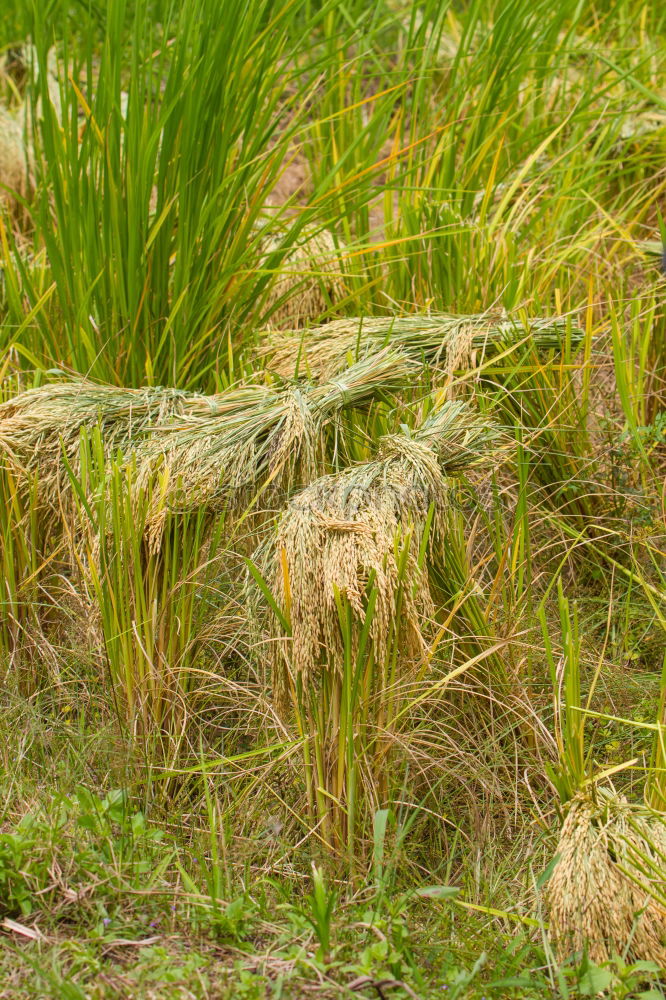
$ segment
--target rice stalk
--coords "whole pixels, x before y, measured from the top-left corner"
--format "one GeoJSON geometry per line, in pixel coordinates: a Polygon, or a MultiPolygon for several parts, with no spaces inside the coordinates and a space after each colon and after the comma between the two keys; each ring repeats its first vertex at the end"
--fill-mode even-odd
{"type": "Polygon", "coordinates": [[[572,952],[580,953],[586,950],[595,963],[605,962],[617,955],[626,955],[627,962],[650,961],[666,967],[666,909],[663,890],[663,872],[666,830],[662,816],[632,805],[612,790],[599,788],[582,790],[571,800],[557,848],[558,860],[548,884],[547,900],[550,916],[550,936],[558,956],[563,960],[572,952]],[[655,885],[644,873],[645,869],[662,873],[655,885]]]}
{"type": "Polygon", "coordinates": [[[153,497],[164,498],[160,473],[142,487],[136,485],[136,463],[121,456],[109,459],[98,427],[89,435],[82,433],[83,474],[72,490],[78,516],[77,550],[80,586],[90,596],[91,616],[103,646],[113,700],[120,722],[131,737],[174,764],[182,753],[196,753],[191,730],[196,720],[196,706],[204,702],[214,674],[214,649],[241,641],[244,620],[227,588],[225,573],[232,555],[224,547],[225,525],[222,517],[211,527],[202,509],[176,518],[167,513],[160,552],[148,551],[146,520],[153,506],[153,497]],[[233,609],[232,631],[228,614],[233,609]]]}
{"type": "MultiPolygon", "coordinates": [[[[388,345],[419,361],[443,367],[447,372],[476,367],[488,356],[526,341],[540,350],[560,350],[568,323],[561,319],[513,320],[505,316],[484,313],[479,315],[459,316],[441,314],[395,317],[347,318],[299,333],[295,331],[268,336],[265,347],[260,352],[270,370],[287,377],[301,371],[316,379],[330,378],[352,362],[388,345]]],[[[574,343],[583,338],[582,331],[575,328],[570,332],[574,343]]]]}
{"type": "Polygon", "coordinates": [[[350,872],[361,864],[371,816],[390,801],[394,757],[401,724],[409,709],[406,699],[415,673],[428,659],[435,608],[430,589],[426,556],[431,536],[436,544],[443,539],[449,502],[449,474],[484,458],[498,431],[461,402],[446,402],[415,431],[381,437],[376,460],[316,480],[293,498],[281,519],[271,550],[273,568],[271,588],[253,571],[275,613],[272,633],[273,698],[278,712],[285,715],[291,710],[301,742],[310,819],[329,851],[345,852],[350,872]]]}

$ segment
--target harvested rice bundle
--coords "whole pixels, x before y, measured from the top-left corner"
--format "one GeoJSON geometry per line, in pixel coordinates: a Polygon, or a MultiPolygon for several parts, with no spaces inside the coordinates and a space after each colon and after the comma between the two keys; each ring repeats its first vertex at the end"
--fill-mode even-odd
{"type": "MultiPolygon", "coordinates": [[[[39,63],[36,45],[30,43],[26,43],[6,51],[2,67],[2,73],[13,80],[16,88],[22,93],[32,86],[36,86],[39,80],[39,63]]],[[[58,122],[62,121],[62,109],[59,79],[60,73],[55,47],[51,47],[47,52],[46,65],[46,82],[49,99],[55,110],[58,122]]],[[[41,96],[36,102],[37,118],[42,118],[41,96]]]]}
{"type": "Polygon", "coordinates": [[[461,402],[447,402],[412,434],[406,432],[381,438],[376,460],[315,481],[292,499],[280,523],[275,544],[274,594],[279,606],[288,608],[292,633],[287,645],[274,643],[274,684],[276,700],[282,707],[288,702],[289,680],[288,661],[305,686],[321,672],[323,662],[340,666],[343,654],[336,593],[345,596],[358,620],[362,623],[370,576],[377,593],[371,627],[375,661],[384,662],[391,623],[398,619],[402,633],[401,648],[406,657],[417,656],[425,650],[420,624],[433,610],[427,574],[410,545],[407,554],[408,565],[401,567],[397,535],[414,529],[421,533],[433,504],[435,537],[443,533],[449,488],[447,475],[486,458],[489,446],[496,440],[499,431],[461,402]],[[400,607],[395,606],[400,588],[400,607]]]}
{"type": "Polygon", "coordinates": [[[9,110],[0,105],[0,204],[11,206],[15,202],[14,193],[20,197],[25,198],[28,192],[29,183],[28,158],[24,137],[23,126],[9,110]]]}
{"type": "Polygon", "coordinates": [[[666,919],[665,896],[666,828],[661,817],[642,808],[633,806],[610,790],[581,791],[571,800],[558,845],[558,860],[549,882],[547,900],[550,913],[550,935],[558,955],[563,959],[572,952],[582,952],[586,947],[592,960],[598,964],[626,951],[628,961],[653,961],[666,968],[666,919]]]}
{"type": "Polygon", "coordinates": [[[270,266],[277,266],[279,274],[271,289],[267,302],[268,308],[275,307],[270,316],[270,326],[282,329],[294,329],[320,316],[345,295],[345,288],[341,272],[341,261],[332,234],[327,230],[310,226],[304,228],[301,241],[282,256],[275,256],[282,246],[279,236],[271,235],[261,241],[263,260],[270,266]],[[271,258],[279,263],[271,264],[271,258]]]}
{"type": "MultiPolygon", "coordinates": [[[[189,509],[206,504],[218,509],[233,510],[249,500],[264,482],[278,488],[294,482],[307,482],[320,472],[323,459],[323,429],[341,410],[376,398],[401,386],[413,370],[411,363],[401,355],[385,350],[349,368],[344,378],[317,385],[242,386],[210,398],[208,413],[187,411],[183,417],[167,426],[156,426],[138,448],[139,483],[146,483],[158,467],[168,470],[166,497],[169,505],[189,509]]],[[[159,522],[164,519],[165,509],[163,504],[154,524],[155,540],[159,537],[159,522]]]]}
{"type": "MultiPolygon", "coordinates": [[[[24,199],[30,191],[35,160],[31,106],[28,99],[13,112],[0,104],[0,202],[13,209],[16,201],[15,194],[24,199]]],[[[37,52],[34,45],[27,45],[9,51],[5,56],[2,73],[15,81],[14,85],[23,88],[36,85],[39,79],[37,52]]],[[[62,121],[62,111],[57,59],[53,48],[47,53],[47,91],[58,121],[62,121]]],[[[41,95],[35,103],[37,119],[43,118],[41,95]]]]}
{"type": "Polygon", "coordinates": [[[99,424],[102,429],[107,453],[126,448],[146,431],[149,425],[163,422],[176,415],[181,415],[187,407],[207,407],[206,397],[171,389],[155,388],[128,389],[94,385],[81,380],[49,384],[23,393],[0,405],[0,453],[19,475],[28,477],[36,473],[44,496],[53,503],[69,479],[62,459],[64,453],[73,469],[78,470],[80,432],[82,428],[93,429],[99,424]]]}
{"type": "MultiPolygon", "coordinates": [[[[487,355],[525,341],[542,350],[561,348],[567,321],[560,319],[537,319],[520,322],[502,316],[485,313],[466,316],[442,314],[396,317],[348,318],[300,333],[296,331],[269,338],[268,347],[261,352],[266,359],[269,369],[285,376],[294,374],[296,370],[320,379],[331,377],[349,364],[349,359],[362,357],[388,345],[420,360],[443,367],[450,373],[458,369],[477,366],[487,355]]],[[[575,345],[583,337],[582,330],[575,328],[570,332],[575,345]]]]}

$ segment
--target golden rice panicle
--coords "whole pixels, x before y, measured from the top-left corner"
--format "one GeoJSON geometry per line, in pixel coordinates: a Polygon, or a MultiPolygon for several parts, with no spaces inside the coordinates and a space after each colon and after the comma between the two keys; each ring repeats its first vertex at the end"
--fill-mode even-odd
{"type": "Polygon", "coordinates": [[[558,860],[548,884],[547,899],[550,921],[550,936],[559,959],[586,950],[593,962],[600,963],[626,951],[629,961],[652,961],[666,968],[666,911],[637,864],[638,857],[648,858],[657,869],[663,864],[663,846],[666,842],[663,820],[631,806],[613,792],[598,789],[595,795],[590,791],[581,792],[572,801],[561,832],[557,850],[558,860]]]}
{"type": "MultiPolygon", "coordinates": [[[[378,489],[354,483],[350,476],[343,474],[318,480],[300,493],[291,503],[278,531],[275,588],[276,599],[284,607],[289,607],[292,633],[288,653],[293,673],[301,676],[304,684],[312,682],[325,667],[338,670],[342,661],[343,649],[335,597],[336,590],[347,599],[357,620],[363,620],[368,580],[373,573],[377,596],[371,634],[376,659],[381,662],[386,655],[391,623],[395,620],[399,570],[395,540],[397,531],[407,520],[407,509],[400,504],[401,485],[397,469],[378,489]]],[[[401,613],[402,649],[406,656],[418,654],[423,648],[420,622],[432,609],[426,574],[420,570],[411,546],[404,583],[401,613]]],[[[275,692],[278,703],[284,705],[288,679],[276,644],[275,692]]]]}
{"type": "MultiPolygon", "coordinates": [[[[300,242],[283,257],[279,266],[279,274],[271,288],[267,302],[269,308],[274,307],[269,320],[270,326],[279,329],[295,329],[320,316],[344,297],[345,289],[339,253],[332,234],[327,230],[310,226],[304,228],[300,242]]],[[[264,260],[280,248],[280,240],[276,237],[268,237],[261,243],[264,260]]]]}

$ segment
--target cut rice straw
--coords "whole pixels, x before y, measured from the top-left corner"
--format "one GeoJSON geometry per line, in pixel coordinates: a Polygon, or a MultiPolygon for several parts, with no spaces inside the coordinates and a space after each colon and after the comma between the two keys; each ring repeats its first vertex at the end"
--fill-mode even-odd
{"type": "MultiPolygon", "coordinates": [[[[208,414],[188,412],[169,425],[153,427],[137,449],[138,483],[144,482],[159,468],[167,472],[166,498],[168,506],[186,509],[207,505],[213,510],[224,510],[229,514],[242,508],[264,484],[276,490],[303,485],[321,473],[326,462],[323,432],[327,424],[343,410],[372,401],[403,386],[414,369],[409,360],[393,351],[384,350],[352,366],[339,378],[319,385],[305,384],[242,386],[212,398],[208,414]]],[[[163,509],[155,512],[154,541],[159,538],[159,522],[165,514],[163,509]]]]}
{"type": "Polygon", "coordinates": [[[593,788],[578,793],[571,802],[560,836],[557,852],[558,859],[548,885],[547,898],[550,914],[550,935],[560,960],[585,950],[595,963],[607,962],[616,955],[626,955],[627,962],[650,961],[666,968],[666,910],[664,906],[663,873],[666,856],[666,828],[663,817],[642,807],[633,806],[611,789],[593,788]],[[655,872],[661,873],[657,881],[653,882],[655,872]]]}
{"type": "Polygon", "coordinates": [[[205,408],[208,404],[205,397],[173,389],[155,388],[128,389],[97,385],[79,380],[48,384],[22,393],[0,405],[0,452],[13,470],[26,479],[37,473],[41,491],[47,500],[54,504],[63,487],[69,487],[69,479],[63,459],[64,455],[74,472],[78,472],[80,433],[83,428],[91,430],[99,424],[102,428],[106,451],[109,456],[118,449],[125,451],[144,434],[149,425],[164,422],[181,413],[188,407],[205,408]]]}

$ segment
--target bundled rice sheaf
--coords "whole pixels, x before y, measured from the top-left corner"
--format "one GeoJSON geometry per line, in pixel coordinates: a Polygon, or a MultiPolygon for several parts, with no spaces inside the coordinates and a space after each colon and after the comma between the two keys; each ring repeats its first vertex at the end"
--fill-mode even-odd
{"type": "MultiPolygon", "coordinates": [[[[268,338],[267,347],[261,351],[269,369],[285,376],[293,375],[296,370],[315,378],[329,378],[346,367],[351,361],[389,345],[422,362],[442,367],[448,372],[475,367],[487,357],[515,345],[526,343],[540,350],[561,350],[567,330],[567,320],[551,319],[513,320],[504,316],[485,313],[465,316],[442,314],[394,317],[351,318],[334,321],[326,325],[300,332],[293,331],[268,338]]],[[[568,331],[574,346],[582,340],[583,332],[574,326],[568,331]]]]}
{"type": "Polygon", "coordinates": [[[16,194],[24,199],[28,192],[28,159],[22,124],[7,108],[0,106],[0,204],[12,205],[16,194]]]}
{"type": "MultiPolygon", "coordinates": [[[[409,360],[395,352],[385,350],[350,367],[341,378],[322,384],[250,385],[228,390],[210,399],[208,413],[188,411],[179,419],[150,429],[137,450],[138,483],[147,482],[158,468],[167,472],[165,491],[168,506],[183,510],[206,505],[212,510],[225,510],[228,514],[243,507],[264,486],[277,490],[306,483],[320,473],[325,462],[324,429],[342,410],[371,401],[403,386],[414,369],[409,360]]],[[[158,539],[166,509],[163,504],[154,513],[154,544],[158,539]]]]}
{"type": "Polygon", "coordinates": [[[560,836],[557,852],[558,860],[548,884],[547,900],[550,918],[550,936],[561,960],[573,952],[580,953],[586,949],[591,959],[598,964],[617,955],[627,955],[627,961],[652,961],[666,969],[666,829],[662,816],[633,805],[609,790],[598,789],[579,793],[571,802],[560,836]]]}
{"type": "MultiPolygon", "coordinates": [[[[210,396],[161,387],[134,389],[101,386],[79,380],[48,384],[22,393],[0,405],[0,454],[18,477],[28,481],[36,475],[42,495],[54,505],[69,486],[68,466],[78,475],[80,430],[100,428],[107,458],[119,451],[137,457],[137,486],[145,485],[157,470],[164,474],[164,487],[159,497],[173,507],[191,509],[210,503],[211,509],[235,508],[268,479],[277,486],[295,478],[302,484],[321,472],[322,429],[344,409],[378,398],[403,386],[414,368],[407,358],[387,350],[350,368],[343,378],[323,384],[245,385],[210,396]]],[[[163,520],[166,510],[162,502],[162,512],[154,517],[163,520]]]]}
{"type": "MultiPolygon", "coordinates": [[[[26,101],[13,111],[0,103],[0,201],[13,211],[16,207],[16,196],[25,199],[31,190],[35,158],[33,142],[33,130],[31,105],[26,101]]],[[[2,74],[13,79],[16,87],[21,88],[30,84],[36,85],[38,78],[38,61],[35,45],[26,45],[20,48],[11,50],[6,54],[2,68],[2,74]]],[[[55,50],[51,49],[47,56],[47,91],[59,122],[62,112],[57,60],[55,50]]],[[[37,119],[42,116],[41,96],[35,103],[37,119]]]]}
{"type": "Polygon", "coordinates": [[[309,321],[318,318],[345,296],[345,289],[339,253],[332,234],[327,230],[309,226],[304,228],[298,243],[282,255],[276,257],[282,245],[279,235],[274,233],[261,240],[261,247],[264,263],[270,265],[272,260],[277,262],[278,275],[270,289],[266,305],[272,310],[269,321],[272,327],[283,329],[297,328],[309,321]]]}
{"type": "Polygon", "coordinates": [[[273,643],[274,688],[277,704],[286,706],[291,675],[301,675],[304,685],[317,676],[325,664],[341,664],[343,653],[336,594],[344,595],[359,623],[363,621],[371,577],[376,594],[371,630],[375,660],[384,662],[392,623],[398,620],[401,633],[401,650],[408,659],[424,653],[422,623],[433,611],[427,573],[417,559],[417,546],[408,545],[406,566],[400,567],[401,554],[395,538],[413,531],[420,536],[432,507],[433,515],[432,531],[436,539],[444,530],[449,492],[449,474],[470,466],[483,459],[500,432],[462,402],[448,402],[430,416],[417,431],[382,437],[375,460],[314,481],[291,500],[280,522],[275,543],[274,594],[279,605],[288,609],[292,637],[273,643]],[[400,591],[400,609],[395,605],[400,591]]]}
{"type": "Polygon", "coordinates": [[[206,407],[206,397],[171,389],[155,388],[128,389],[97,385],[79,380],[48,384],[22,393],[0,405],[0,456],[22,478],[32,478],[36,473],[42,494],[54,503],[69,479],[63,455],[74,471],[78,473],[80,432],[84,427],[90,431],[100,425],[107,455],[119,449],[126,450],[144,434],[148,426],[166,421],[177,415],[181,415],[187,407],[206,407]]]}

